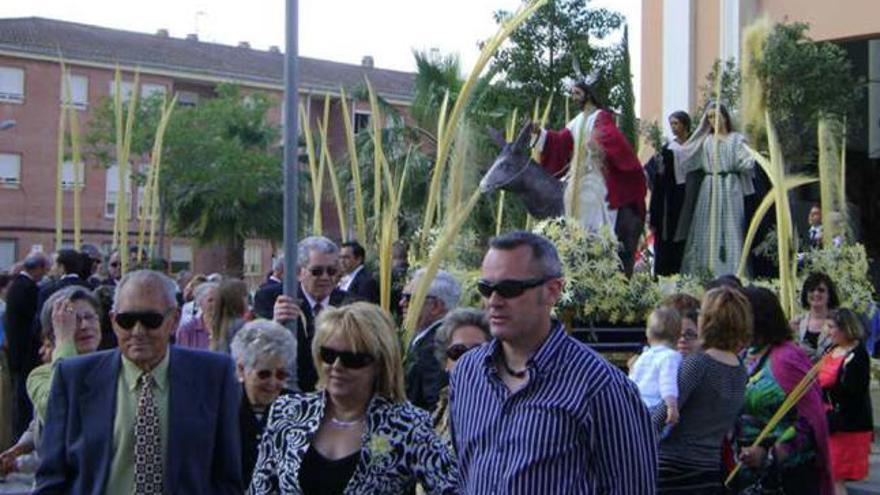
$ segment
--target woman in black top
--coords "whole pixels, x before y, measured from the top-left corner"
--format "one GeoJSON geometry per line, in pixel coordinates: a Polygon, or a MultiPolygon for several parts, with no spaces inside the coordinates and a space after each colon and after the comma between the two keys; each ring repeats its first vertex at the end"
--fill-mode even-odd
{"type": "Polygon", "coordinates": [[[256,461],[259,442],[266,425],[270,406],[279,395],[290,393],[285,387],[294,361],[296,345],[292,334],[285,328],[274,322],[266,320],[256,320],[245,325],[235,336],[231,345],[232,355],[236,362],[238,376],[243,385],[243,389],[239,419],[242,448],[242,478],[245,484],[249,484],[256,461]]]}
{"type": "Polygon", "coordinates": [[[864,479],[868,473],[868,459],[873,433],[872,405],[869,392],[870,372],[870,360],[864,344],[861,325],[857,316],[849,309],[838,309],[832,313],[828,323],[828,335],[834,345],[824,358],[820,370],[819,379],[828,409],[827,414],[830,436],[829,440],[832,473],[837,493],[846,493],[844,481],[864,479]]]}

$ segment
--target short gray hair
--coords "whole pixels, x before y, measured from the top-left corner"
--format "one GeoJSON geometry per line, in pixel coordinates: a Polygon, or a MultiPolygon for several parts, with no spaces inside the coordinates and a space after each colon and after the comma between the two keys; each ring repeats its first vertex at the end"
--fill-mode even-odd
{"type": "Polygon", "coordinates": [[[339,247],[331,240],[322,236],[312,236],[306,238],[299,242],[297,256],[297,268],[302,268],[308,265],[310,255],[312,251],[316,251],[320,253],[329,254],[339,254],[339,247]]]}
{"type": "MultiPolygon", "coordinates": [[[[428,289],[426,295],[434,297],[443,302],[446,311],[451,311],[457,307],[462,291],[460,284],[457,281],[450,273],[443,270],[438,270],[428,289]]],[[[423,268],[416,271],[412,278],[412,283],[415,285],[421,277],[425,275],[427,269],[423,268]]]]}
{"type": "Polygon", "coordinates": [[[68,299],[72,301],[84,300],[92,306],[99,318],[102,311],[101,304],[92,292],[81,286],[68,286],[53,293],[45,302],[40,312],[39,317],[43,336],[48,338],[54,344],[54,328],[52,322],[52,312],[54,304],[58,301],[64,299],[68,299]]]}
{"type": "Polygon", "coordinates": [[[555,245],[547,238],[531,232],[523,231],[513,231],[491,239],[490,244],[490,249],[506,251],[511,251],[523,246],[528,246],[532,254],[532,263],[541,272],[539,276],[548,277],[562,277],[562,265],[555,245]]]}
{"type": "Polygon", "coordinates": [[[260,361],[275,356],[281,357],[288,370],[293,370],[295,366],[297,347],[297,343],[290,331],[274,321],[263,319],[258,319],[248,323],[240,330],[236,334],[231,344],[231,354],[234,360],[241,363],[246,370],[252,370],[258,365],[260,361]]]}
{"type": "Polygon", "coordinates": [[[435,355],[442,366],[446,361],[446,352],[453,335],[457,329],[466,326],[473,326],[479,328],[489,342],[492,338],[487,316],[484,311],[473,308],[460,308],[450,312],[443,318],[443,322],[435,334],[435,355]]]}
{"type": "Polygon", "coordinates": [[[194,291],[193,298],[197,306],[201,307],[201,302],[208,294],[211,290],[218,289],[220,284],[217,282],[205,282],[198,285],[194,291]]]}
{"type": "Polygon", "coordinates": [[[177,307],[177,296],[178,286],[171,278],[161,272],[150,270],[137,270],[126,274],[117,284],[114,296],[113,309],[115,311],[120,300],[120,296],[127,285],[132,283],[135,284],[148,286],[161,290],[168,308],[177,307]]]}

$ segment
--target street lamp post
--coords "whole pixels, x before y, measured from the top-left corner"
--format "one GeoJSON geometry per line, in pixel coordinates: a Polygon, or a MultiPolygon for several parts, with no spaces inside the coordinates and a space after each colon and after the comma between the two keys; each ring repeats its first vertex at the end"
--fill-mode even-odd
{"type": "Polygon", "coordinates": [[[298,0],[286,0],[286,39],[284,84],[285,82],[284,157],[284,245],[285,264],[283,288],[285,294],[293,297],[297,295],[298,282],[296,269],[298,220],[298,184],[299,168],[298,159],[298,90],[298,0]]]}

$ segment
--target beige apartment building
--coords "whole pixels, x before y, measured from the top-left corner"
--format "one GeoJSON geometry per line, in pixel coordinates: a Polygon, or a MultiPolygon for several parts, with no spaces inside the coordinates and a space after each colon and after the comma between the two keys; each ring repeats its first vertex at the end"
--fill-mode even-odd
{"type": "Polygon", "coordinates": [[[774,21],[807,22],[810,26],[809,35],[814,39],[840,42],[848,51],[855,68],[870,84],[869,110],[872,117],[867,120],[873,124],[868,130],[871,145],[868,150],[873,159],[880,156],[880,38],[880,1],[872,0],[642,0],[642,48],[640,105],[641,117],[648,120],[662,120],[673,111],[681,109],[694,110],[699,101],[699,88],[716,59],[739,59],[742,30],[758,17],[766,13],[774,21]]]}

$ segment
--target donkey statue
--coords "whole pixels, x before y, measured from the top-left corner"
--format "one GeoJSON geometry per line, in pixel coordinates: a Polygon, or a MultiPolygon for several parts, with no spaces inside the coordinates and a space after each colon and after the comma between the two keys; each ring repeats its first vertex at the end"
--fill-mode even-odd
{"type": "Polygon", "coordinates": [[[544,170],[541,166],[531,159],[529,142],[531,135],[532,124],[527,122],[514,142],[508,143],[503,139],[498,131],[493,129],[489,130],[492,139],[503,148],[488,171],[480,182],[480,190],[484,194],[500,189],[515,193],[522,198],[529,214],[535,219],[555,218],[564,214],[564,203],[563,198],[564,184],[544,170]]]}

